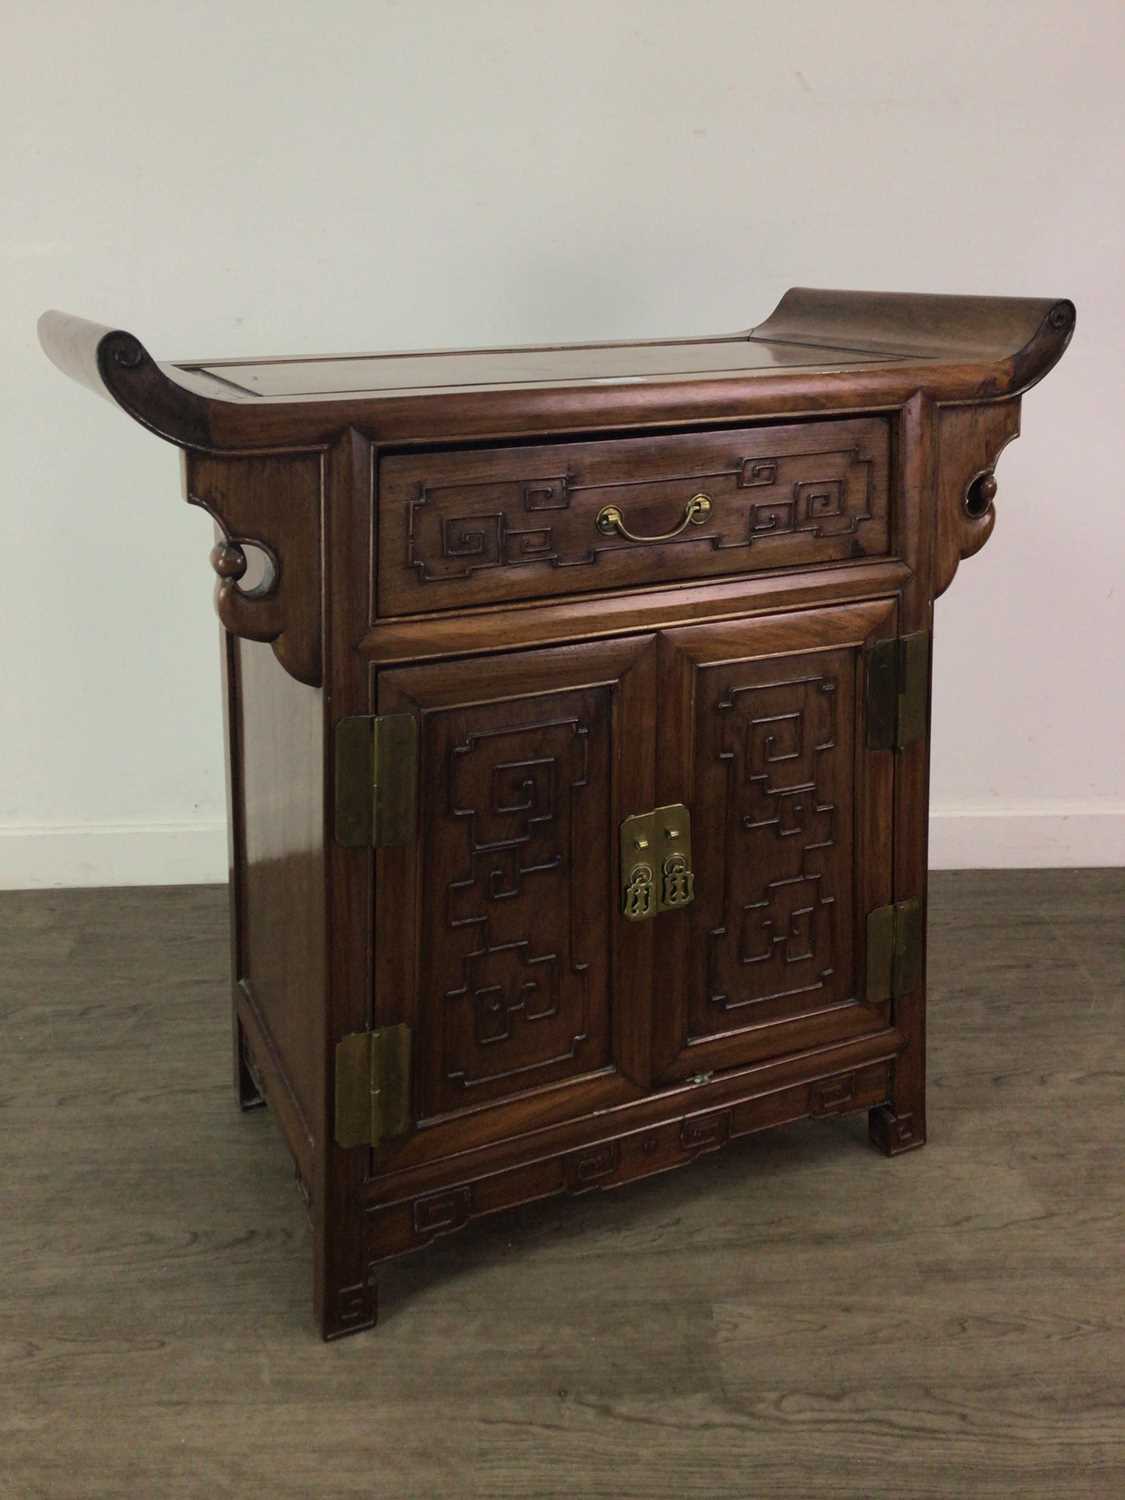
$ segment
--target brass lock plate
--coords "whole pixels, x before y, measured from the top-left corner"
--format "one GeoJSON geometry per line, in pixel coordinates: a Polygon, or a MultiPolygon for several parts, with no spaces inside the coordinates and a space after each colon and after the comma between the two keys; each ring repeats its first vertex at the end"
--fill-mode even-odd
{"type": "Polygon", "coordinates": [[[690,904],[694,897],[690,813],[684,804],[670,804],[625,819],[620,829],[621,879],[621,913],[629,921],[645,921],[660,912],[675,910],[690,904]]]}

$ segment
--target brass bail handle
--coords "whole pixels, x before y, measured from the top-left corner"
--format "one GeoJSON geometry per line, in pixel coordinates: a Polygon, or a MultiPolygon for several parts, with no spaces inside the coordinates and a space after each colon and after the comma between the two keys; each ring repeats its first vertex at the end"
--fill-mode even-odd
{"type": "Polygon", "coordinates": [[[713,502],[710,496],[702,492],[696,494],[687,501],[681,521],[667,533],[645,536],[631,532],[627,527],[622,511],[615,505],[606,505],[598,513],[595,520],[596,529],[604,535],[616,534],[635,543],[658,543],[668,541],[676,537],[689,525],[703,525],[711,512],[713,502]]]}

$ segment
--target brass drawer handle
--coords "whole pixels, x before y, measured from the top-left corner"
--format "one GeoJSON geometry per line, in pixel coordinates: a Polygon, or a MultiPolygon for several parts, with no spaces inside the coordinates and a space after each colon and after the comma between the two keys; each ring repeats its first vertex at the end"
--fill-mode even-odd
{"type": "Polygon", "coordinates": [[[710,513],[713,501],[704,493],[697,493],[687,502],[682,519],[671,531],[657,535],[643,536],[632,532],[627,529],[622,511],[615,505],[606,505],[598,513],[595,520],[596,529],[604,535],[617,534],[628,540],[638,543],[659,543],[673,539],[689,525],[703,525],[710,513]]]}

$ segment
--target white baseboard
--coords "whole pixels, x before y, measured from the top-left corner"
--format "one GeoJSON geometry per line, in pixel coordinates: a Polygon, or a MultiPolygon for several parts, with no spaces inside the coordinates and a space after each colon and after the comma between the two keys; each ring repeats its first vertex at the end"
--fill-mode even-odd
{"type": "Polygon", "coordinates": [[[1009,805],[983,804],[931,805],[929,863],[931,869],[984,869],[1125,866],[1125,802],[1104,799],[1084,801],[1051,801],[1009,805]]]}
{"type": "Polygon", "coordinates": [[[0,827],[0,889],[126,885],[170,885],[226,882],[228,871],[226,827],[224,819],[187,822],[134,824],[22,825],[0,827]]]}
{"type": "MultiPolygon", "coordinates": [[[[22,825],[0,827],[0,889],[51,887],[220,883],[227,879],[226,828],[222,819],[192,822],[141,824],[22,825]]],[[[1048,802],[1019,805],[938,805],[931,809],[929,865],[936,869],[1125,866],[1125,802],[1104,801],[1048,802]]]]}

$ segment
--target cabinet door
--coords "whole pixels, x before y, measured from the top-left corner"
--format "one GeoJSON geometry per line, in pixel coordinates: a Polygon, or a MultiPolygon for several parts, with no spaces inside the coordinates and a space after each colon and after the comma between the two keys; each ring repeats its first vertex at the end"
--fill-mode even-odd
{"type": "Polygon", "coordinates": [[[894,601],[878,601],[670,631],[661,636],[662,733],[658,767],[660,802],[687,802],[693,817],[695,903],[656,919],[655,1067],[664,1079],[718,1069],[876,1029],[886,1023],[886,1008],[863,1003],[866,913],[892,899],[893,755],[866,748],[864,646],[895,631],[894,601]]]}
{"type": "Polygon", "coordinates": [[[656,640],[648,637],[389,670],[378,675],[378,712],[415,714],[419,722],[419,807],[417,840],[411,847],[380,850],[376,863],[375,1002],[377,1020],[407,1020],[413,1028],[413,1113],[420,1130],[392,1150],[402,1163],[635,1096],[650,1082],[649,1018],[652,933],[617,917],[617,831],[622,818],[653,803],[656,640]]]}

